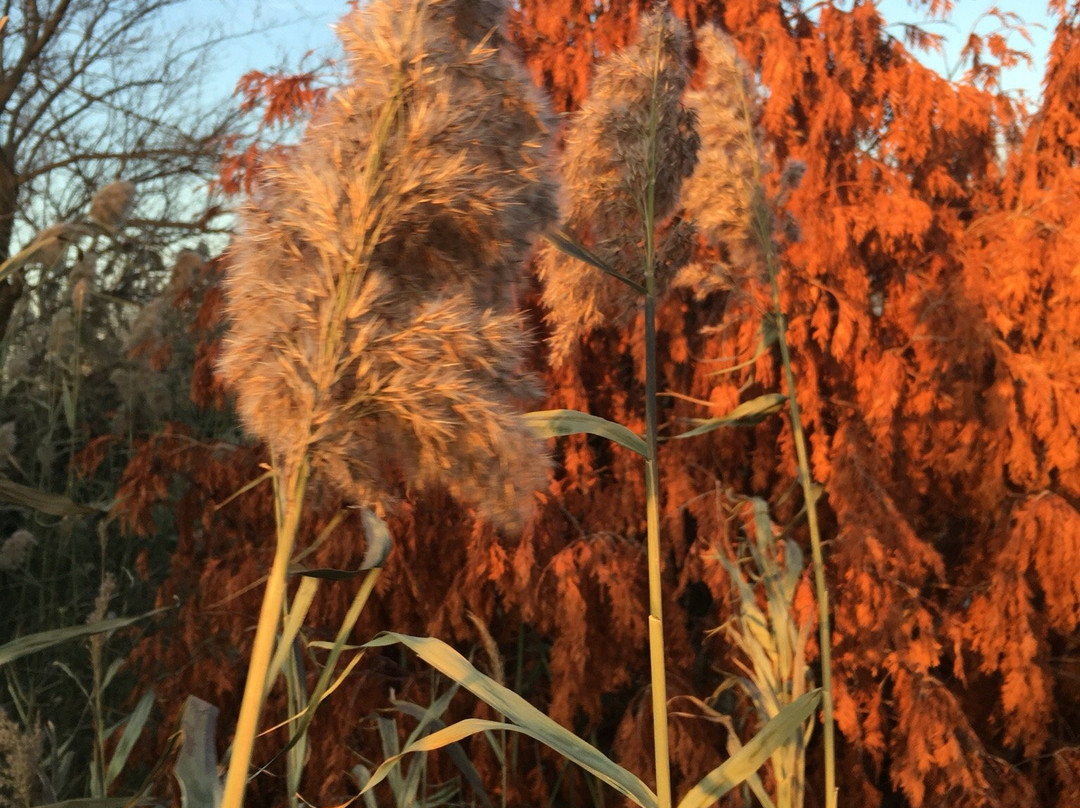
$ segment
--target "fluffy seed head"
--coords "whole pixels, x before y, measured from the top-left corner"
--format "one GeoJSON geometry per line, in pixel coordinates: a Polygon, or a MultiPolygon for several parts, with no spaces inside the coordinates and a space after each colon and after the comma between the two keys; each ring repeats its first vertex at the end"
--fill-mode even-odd
{"type": "Polygon", "coordinates": [[[23,565],[28,557],[31,550],[37,543],[36,538],[28,530],[20,529],[10,535],[0,546],[0,571],[14,571],[23,565]]]}
{"type": "Polygon", "coordinates": [[[200,252],[190,249],[184,249],[178,253],[173,265],[167,289],[167,295],[174,297],[192,285],[206,262],[200,252]]]}
{"type": "Polygon", "coordinates": [[[700,162],[692,176],[683,184],[682,199],[687,217],[693,220],[705,243],[716,248],[717,258],[688,265],[675,281],[677,285],[693,289],[700,296],[741,285],[745,279],[762,276],[764,269],[762,243],[753,223],[757,215],[768,215],[760,182],[762,155],[756,131],[757,104],[755,92],[747,70],[738,57],[733,43],[728,36],[713,26],[703,26],[697,33],[697,44],[706,67],[702,87],[688,92],[688,100],[697,113],[701,142],[700,162]]]}
{"type": "Polygon", "coordinates": [[[307,451],[315,467],[353,500],[370,504],[392,498],[395,480],[421,485],[437,482],[478,503],[485,514],[507,525],[519,524],[546,477],[534,437],[517,424],[515,401],[532,388],[517,370],[525,348],[520,321],[509,309],[515,280],[536,236],[556,218],[555,188],[543,171],[548,139],[547,112],[523,72],[492,47],[503,3],[456,0],[376,0],[347,16],[339,28],[352,69],[352,84],[333,98],[289,157],[265,169],[256,198],[244,209],[226,280],[229,329],[219,368],[235,391],[244,424],[280,458],[307,451]]]}
{"type": "MultiPolygon", "coordinates": [[[[588,97],[569,128],[561,164],[568,204],[566,225],[571,234],[623,275],[642,282],[644,261],[643,241],[649,183],[651,111],[656,115],[654,206],[654,222],[659,225],[675,210],[682,181],[694,170],[698,141],[693,113],[684,107],[681,100],[690,74],[686,56],[689,37],[684,24],[668,11],[657,11],[643,17],[637,41],[599,65],[588,97]]],[[[553,361],[565,360],[582,334],[600,325],[622,320],[638,306],[637,295],[622,283],[545,245],[540,255],[540,273],[545,282],[544,299],[554,331],[551,342],[553,361]]]]}
{"type": "Polygon", "coordinates": [[[118,181],[106,185],[96,192],[92,198],[89,213],[89,217],[106,228],[113,229],[121,227],[125,222],[135,200],[135,184],[129,181],[118,181]]]}
{"type": "Polygon", "coordinates": [[[73,308],[77,315],[83,311],[86,298],[92,287],[96,272],[98,256],[94,251],[87,251],[72,269],[69,279],[70,292],[73,308]]]}

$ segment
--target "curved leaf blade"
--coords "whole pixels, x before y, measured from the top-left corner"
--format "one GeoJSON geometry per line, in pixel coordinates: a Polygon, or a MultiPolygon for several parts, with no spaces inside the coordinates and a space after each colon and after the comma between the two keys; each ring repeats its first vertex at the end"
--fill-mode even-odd
{"type": "Polygon", "coordinates": [[[754,774],[773,752],[799,732],[802,724],[814,711],[821,699],[821,692],[820,688],[805,694],[786,706],[759,731],[754,737],[727,760],[704,777],[678,804],[678,808],[707,808],[754,774]]]}
{"type": "Polygon", "coordinates": [[[141,734],[155,702],[155,692],[151,689],[141,697],[134,710],[127,720],[125,726],[112,757],[109,762],[105,776],[105,789],[109,787],[123,771],[129,756],[141,734]]]}
{"type": "Polygon", "coordinates": [[[100,633],[109,632],[132,625],[143,619],[164,612],[167,608],[159,608],[134,617],[118,618],[111,618],[78,625],[44,631],[20,637],[0,646],[0,667],[24,656],[38,652],[68,641],[100,633]]]}
{"type": "Polygon", "coordinates": [[[558,409],[527,413],[522,416],[528,426],[541,438],[557,437],[574,434],[587,433],[606,438],[644,457],[648,458],[648,447],[643,439],[627,427],[597,416],[575,410],[558,409]]]}
{"type": "MultiPolygon", "coordinates": [[[[657,797],[640,779],[605,756],[601,752],[561,726],[517,694],[483,674],[453,648],[439,640],[387,632],[366,643],[367,648],[400,644],[405,645],[423,660],[466,689],[509,719],[512,724],[474,719],[460,722],[417,741],[408,748],[439,742],[444,745],[484,730],[495,729],[521,732],[538,740],[577,764],[644,808],[657,808],[657,797]]],[[[388,764],[378,767],[377,774],[388,764]]]]}
{"type": "MultiPolygon", "coordinates": [[[[490,731],[506,731],[522,733],[552,747],[549,734],[540,728],[486,719],[465,719],[414,741],[399,753],[389,758],[379,766],[363,789],[362,794],[385,779],[402,758],[410,753],[433,751],[459,742],[472,735],[490,731]]],[[[619,792],[644,808],[655,808],[657,799],[644,784],[633,775],[604,756],[599,751],[577,738],[580,744],[587,747],[595,757],[602,758],[609,766],[589,766],[575,755],[562,752],[567,759],[580,765],[619,792]],[[621,776],[612,776],[611,767],[620,770],[621,776]],[[630,785],[631,777],[637,787],[630,785]]]]}
{"type": "Polygon", "coordinates": [[[685,439],[706,433],[726,426],[753,426],[760,422],[770,415],[779,412],[787,401],[787,396],[779,393],[767,393],[739,405],[725,415],[716,418],[704,419],[695,419],[697,426],[689,431],[672,436],[672,439],[685,439]]]}

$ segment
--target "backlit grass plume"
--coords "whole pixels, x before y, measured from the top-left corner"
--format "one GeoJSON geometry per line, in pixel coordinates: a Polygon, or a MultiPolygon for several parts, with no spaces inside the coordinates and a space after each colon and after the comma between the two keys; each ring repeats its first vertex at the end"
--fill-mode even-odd
{"type": "MultiPolygon", "coordinates": [[[[657,11],[643,17],[637,41],[621,52],[611,55],[598,68],[588,97],[570,125],[560,162],[567,198],[566,227],[571,237],[589,248],[601,261],[638,284],[643,284],[646,247],[640,241],[647,220],[660,224],[676,209],[682,182],[694,169],[699,142],[693,114],[681,101],[690,75],[686,57],[690,37],[683,23],[668,11],[657,11]]],[[[640,305],[641,298],[630,286],[612,276],[585,269],[580,262],[552,245],[543,246],[539,271],[545,283],[544,301],[553,330],[551,349],[553,361],[562,361],[571,353],[578,338],[594,327],[623,320],[640,305]]]]}
{"type": "Polygon", "coordinates": [[[256,198],[243,214],[227,286],[232,324],[219,368],[235,390],[244,424],[280,457],[304,445],[314,465],[356,502],[377,502],[389,493],[383,480],[403,475],[413,482],[440,482],[477,500],[485,514],[507,524],[519,524],[544,476],[531,435],[512,418],[514,400],[530,389],[516,369],[524,346],[516,316],[508,312],[515,282],[536,235],[556,217],[555,189],[542,170],[548,139],[547,112],[524,73],[496,50],[502,4],[403,0],[383,0],[346,17],[340,28],[354,78],[312,125],[291,159],[268,168],[256,198]]]}
{"type": "Polygon", "coordinates": [[[693,289],[700,296],[738,286],[741,279],[765,276],[761,235],[754,230],[755,217],[765,204],[760,179],[762,157],[759,141],[752,132],[759,109],[746,69],[739,59],[731,38],[710,24],[697,31],[697,43],[705,68],[702,86],[687,93],[687,101],[697,114],[701,142],[700,163],[682,188],[682,201],[687,217],[693,220],[705,243],[718,251],[714,261],[692,263],[680,272],[676,284],[693,289]]]}
{"type": "Polygon", "coordinates": [[[548,137],[547,111],[523,72],[505,56],[501,3],[458,0],[374,0],[349,14],[339,28],[351,69],[351,81],[311,123],[303,140],[288,156],[265,168],[255,197],[243,212],[226,282],[228,330],[219,369],[234,392],[245,427],[268,444],[273,460],[278,523],[276,550],[259,619],[223,799],[224,808],[240,807],[309,473],[319,474],[359,505],[384,505],[405,485],[439,484],[477,504],[482,514],[510,528],[522,524],[547,478],[540,442],[517,416],[516,402],[531,393],[531,382],[518,370],[526,338],[513,305],[513,286],[534,240],[556,217],[555,186],[543,173],[548,137]]]}

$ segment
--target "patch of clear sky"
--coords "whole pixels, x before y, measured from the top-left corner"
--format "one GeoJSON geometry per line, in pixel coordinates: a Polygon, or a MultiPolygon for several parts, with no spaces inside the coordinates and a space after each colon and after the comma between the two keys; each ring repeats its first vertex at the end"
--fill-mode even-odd
{"type": "MultiPolygon", "coordinates": [[[[313,68],[328,59],[341,60],[341,49],[332,28],[349,9],[345,0],[189,0],[170,9],[163,22],[163,32],[187,32],[193,43],[209,33],[222,39],[214,50],[204,78],[207,94],[222,98],[230,96],[241,76],[249,70],[293,70],[313,68]]],[[[1038,102],[1055,20],[1048,15],[1045,0],[956,0],[947,21],[932,19],[924,6],[916,0],[879,0],[878,6],[893,35],[903,38],[901,23],[912,23],[945,38],[943,51],[915,53],[929,67],[959,80],[965,67],[959,64],[960,50],[972,31],[985,35],[1002,29],[1001,21],[988,13],[994,8],[1023,20],[1030,43],[1017,31],[1007,32],[1009,46],[1031,53],[1032,65],[1022,64],[1005,72],[1002,83],[1005,89],[1023,93],[1032,104],[1038,102]]],[[[853,0],[838,0],[841,7],[849,7],[853,0]]]]}

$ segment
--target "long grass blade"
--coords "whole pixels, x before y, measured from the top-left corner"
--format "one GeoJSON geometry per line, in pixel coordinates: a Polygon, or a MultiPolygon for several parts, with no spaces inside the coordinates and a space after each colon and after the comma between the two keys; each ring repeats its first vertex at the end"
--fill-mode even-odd
{"type": "Polygon", "coordinates": [[[562,743],[548,727],[542,727],[533,721],[530,725],[482,719],[466,719],[417,740],[405,747],[400,753],[389,758],[377,768],[361,793],[363,794],[389,776],[403,757],[412,753],[433,751],[458,742],[473,735],[492,731],[517,732],[533,738],[560,752],[570,761],[578,764],[643,808],[656,808],[656,796],[635,776],[609,759],[593,747],[541,714],[563,733],[573,739],[574,743],[562,743]]]}
{"type": "Polygon", "coordinates": [[[306,577],[302,579],[288,611],[274,655],[267,673],[266,690],[270,689],[285,663],[288,655],[292,653],[293,645],[303,624],[305,618],[319,586],[318,578],[306,577]]]}
{"type": "Polygon", "coordinates": [[[531,429],[540,437],[544,438],[586,433],[604,437],[644,457],[648,457],[648,447],[643,439],[625,426],[591,414],[569,409],[559,409],[526,413],[522,417],[531,429]]]}
{"type": "Polygon", "coordinates": [[[32,487],[20,484],[0,474],[0,501],[27,508],[53,516],[81,516],[97,513],[99,509],[79,504],[62,495],[49,493],[32,487]]]}
{"type": "Polygon", "coordinates": [[[704,777],[678,804],[678,808],[707,808],[744,781],[760,768],[773,752],[785,743],[797,732],[801,732],[801,725],[814,711],[821,699],[821,690],[813,690],[787,705],[735,754],[704,777]]]}
{"type": "Polygon", "coordinates": [[[739,405],[725,415],[715,418],[695,420],[697,426],[689,431],[672,436],[672,439],[683,439],[698,436],[724,427],[756,425],[769,416],[780,411],[787,400],[787,396],[777,393],[767,393],[739,405]]]}
{"type": "Polygon", "coordinates": [[[155,692],[151,690],[142,696],[127,721],[105,773],[104,786],[107,792],[109,787],[121,773],[134,746],[145,726],[155,701],[155,692]]]}
{"type": "Polygon", "coordinates": [[[545,234],[545,237],[562,252],[594,267],[625,284],[640,294],[645,294],[646,290],[642,285],[619,272],[578,241],[564,228],[550,228],[545,234]]]}
{"type": "Polygon", "coordinates": [[[0,646],[0,667],[27,655],[39,652],[71,640],[124,628],[168,609],[162,608],[150,611],[138,616],[123,618],[112,618],[79,625],[44,631],[24,636],[0,646]]]}
{"type": "MultiPolygon", "coordinates": [[[[486,791],[483,781],[475,767],[463,749],[456,744],[451,744],[446,747],[446,751],[452,762],[472,788],[475,794],[486,808],[494,808],[491,800],[486,791]]],[[[438,710],[435,717],[429,717],[429,713],[434,713],[435,703],[425,710],[415,703],[396,701],[394,705],[395,709],[418,720],[425,727],[425,731],[436,731],[444,729],[447,725],[440,717],[445,708],[438,710]]],[[[453,694],[457,690],[456,686],[447,693],[453,694]]]]}
{"type": "Polygon", "coordinates": [[[547,716],[517,694],[480,672],[466,659],[449,645],[433,638],[423,638],[388,632],[367,643],[367,647],[381,647],[397,644],[405,645],[423,660],[466,689],[509,719],[512,723],[473,720],[459,723],[417,742],[431,744],[433,738],[444,740],[443,745],[484,730],[518,731],[535,738],[593,774],[644,808],[657,808],[657,797],[641,780],[547,716]],[[463,725],[468,730],[460,735],[463,725]]]}

